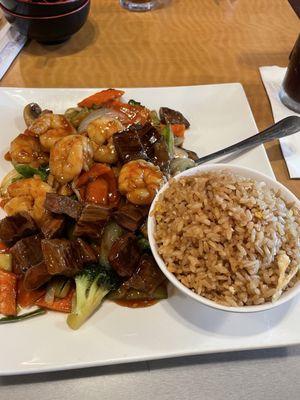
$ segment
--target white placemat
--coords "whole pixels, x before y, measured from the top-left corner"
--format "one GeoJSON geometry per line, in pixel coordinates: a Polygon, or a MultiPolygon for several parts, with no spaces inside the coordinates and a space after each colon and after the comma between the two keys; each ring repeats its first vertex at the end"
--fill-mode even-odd
{"type": "MultiPolygon", "coordinates": [[[[288,109],[288,108],[281,103],[279,96],[280,88],[286,72],[286,68],[275,66],[265,66],[259,68],[262,79],[264,85],[270,101],[274,119],[276,122],[286,117],[293,115],[300,115],[288,109]]],[[[300,178],[300,132],[296,134],[285,138],[280,139],[280,143],[283,155],[286,162],[290,177],[291,178],[300,178]]]]}

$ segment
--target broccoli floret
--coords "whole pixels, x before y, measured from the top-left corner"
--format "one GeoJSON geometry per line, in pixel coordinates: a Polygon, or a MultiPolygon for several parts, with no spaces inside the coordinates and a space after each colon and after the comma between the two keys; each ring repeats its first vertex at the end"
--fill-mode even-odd
{"type": "Polygon", "coordinates": [[[138,245],[142,251],[149,251],[151,250],[150,245],[148,239],[147,239],[141,235],[137,237],[137,241],[138,245]]]}
{"type": "Polygon", "coordinates": [[[100,305],[104,297],[112,290],[116,288],[118,284],[118,280],[113,270],[97,265],[92,265],[87,267],[81,272],[75,276],[76,289],[75,302],[71,312],[67,318],[67,322],[70,328],[77,329],[93,314],[100,305]]]}

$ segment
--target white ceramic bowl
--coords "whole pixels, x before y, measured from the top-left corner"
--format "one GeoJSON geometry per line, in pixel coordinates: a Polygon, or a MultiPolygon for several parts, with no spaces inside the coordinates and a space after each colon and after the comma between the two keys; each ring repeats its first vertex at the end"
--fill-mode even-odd
{"type": "MultiPolygon", "coordinates": [[[[255,306],[231,307],[219,304],[202,296],[195,293],[178,281],[174,274],[168,271],[164,262],[158,253],[156,243],[154,238],[155,224],[156,224],[155,219],[151,214],[160,195],[170,184],[166,183],[157,194],[152,203],[148,220],[148,232],[149,240],[152,252],[160,268],[169,281],[183,293],[201,303],[216,309],[233,312],[245,313],[263,311],[271,309],[290,300],[300,292],[300,282],[296,283],[294,287],[286,291],[282,295],[277,301],[255,306]]],[[[177,175],[174,179],[179,179],[184,176],[192,176],[202,172],[226,170],[229,170],[241,176],[252,178],[258,181],[264,181],[268,187],[276,190],[280,190],[283,198],[289,202],[294,202],[296,207],[300,208],[300,202],[297,197],[284,186],[271,178],[261,173],[249,168],[225,164],[210,164],[206,165],[200,166],[185,171],[177,175]]]]}

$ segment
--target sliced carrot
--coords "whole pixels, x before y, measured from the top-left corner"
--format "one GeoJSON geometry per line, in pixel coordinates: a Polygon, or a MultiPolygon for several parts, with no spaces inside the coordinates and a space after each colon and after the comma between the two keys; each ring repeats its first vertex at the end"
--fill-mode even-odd
{"type": "Polygon", "coordinates": [[[40,298],[45,295],[46,291],[45,289],[38,289],[30,291],[26,290],[24,287],[23,282],[23,278],[19,278],[18,281],[17,302],[17,304],[23,308],[26,308],[35,305],[35,302],[40,298]]]}
{"type": "Polygon", "coordinates": [[[44,296],[36,301],[35,304],[40,307],[48,309],[54,311],[62,312],[66,313],[70,313],[72,308],[72,302],[74,291],[74,289],[71,289],[66,297],[62,299],[56,298],[54,300],[51,304],[45,301],[45,297],[44,296]]]}
{"type": "Polygon", "coordinates": [[[173,134],[178,137],[184,137],[185,131],[185,125],[183,124],[172,124],[171,127],[173,134]]]}
{"type": "Polygon", "coordinates": [[[150,116],[150,110],[143,106],[139,105],[133,105],[126,103],[121,102],[118,100],[114,100],[106,105],[122,114],[119,119],[123,125],[128,125],[137,123],[143,125],[149,120],[150,116]]]}
{"type": "Polygon", "coordinates": [[[16,274],[2,270],[0,270],[0,313],[7,316],[12,316],[17,314],[16,300],[17,290],[17,278],[16,274]]]}
{"type": "Polygon", "coordinates": [[[110,173],[111,169],[107,165],[99,163],[95,163],[90,169],[90,170],[82,174],[78,179],[76,183],[76,187],[78,188],[85,185],[90,182],[105,174],[110,173]]]}
{"type": "Polygon", "coordinates": [[[98,178],[92,182],[90,182],[87,186],[85,194],[85,199],[87,202],[91,202],[97,204],[103,205],[107,205],[108,201],[108,185],[107,181],[103,178],[98,178]]]}
{"type": "Polygon", "coordinates": [[[118,203],[119,199],[119,194],[117,190],[117,180],[112,169],[104,164],[98,163],[92,166],[90,170],[84,173],[79,177],[77,181],[76,186],[80,190],[83,186],[87,186],[86,187],[83,200],[105,205],[114,205],[118,203]],[[103,182],[104,180],[107,184],[106,193],[105,192],[105,186],[103,182]],[[96,181],[101,177],[100,183],[93,183],[96,181]],[[97,190],[100,192],[97,195],[97,190]],[[104,198],[107,200],[104,203],[104,198]]]}
{"type": "Polygon", "coordinates": [[[94,105],[102,105],[108,102],[116,99],[121,97],[124,93],[124,91],[115,89],[107,89],[100,92],[98,92],[86,98],[80,102],[78,104],[79,107],[86,107],[90,108],[94,105]]]}

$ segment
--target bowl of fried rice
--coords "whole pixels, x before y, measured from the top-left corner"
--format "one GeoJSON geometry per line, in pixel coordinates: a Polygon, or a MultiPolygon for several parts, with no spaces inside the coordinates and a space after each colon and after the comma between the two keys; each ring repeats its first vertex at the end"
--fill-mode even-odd
{"type": "Polygon", "coordinates": [[[156,196],[152,204],[148,221],[148,232],[151,249],[159,266],[170,282],[182,292],[203,304],[226,311],[241,312],[256,312],[270,309],[292,299],[300,290],[300,202],[294,194],[277,181],[257,171],[243,167],[225,164],[210,164],[190,169],[176,176],[163,186],[156,196]]]}

